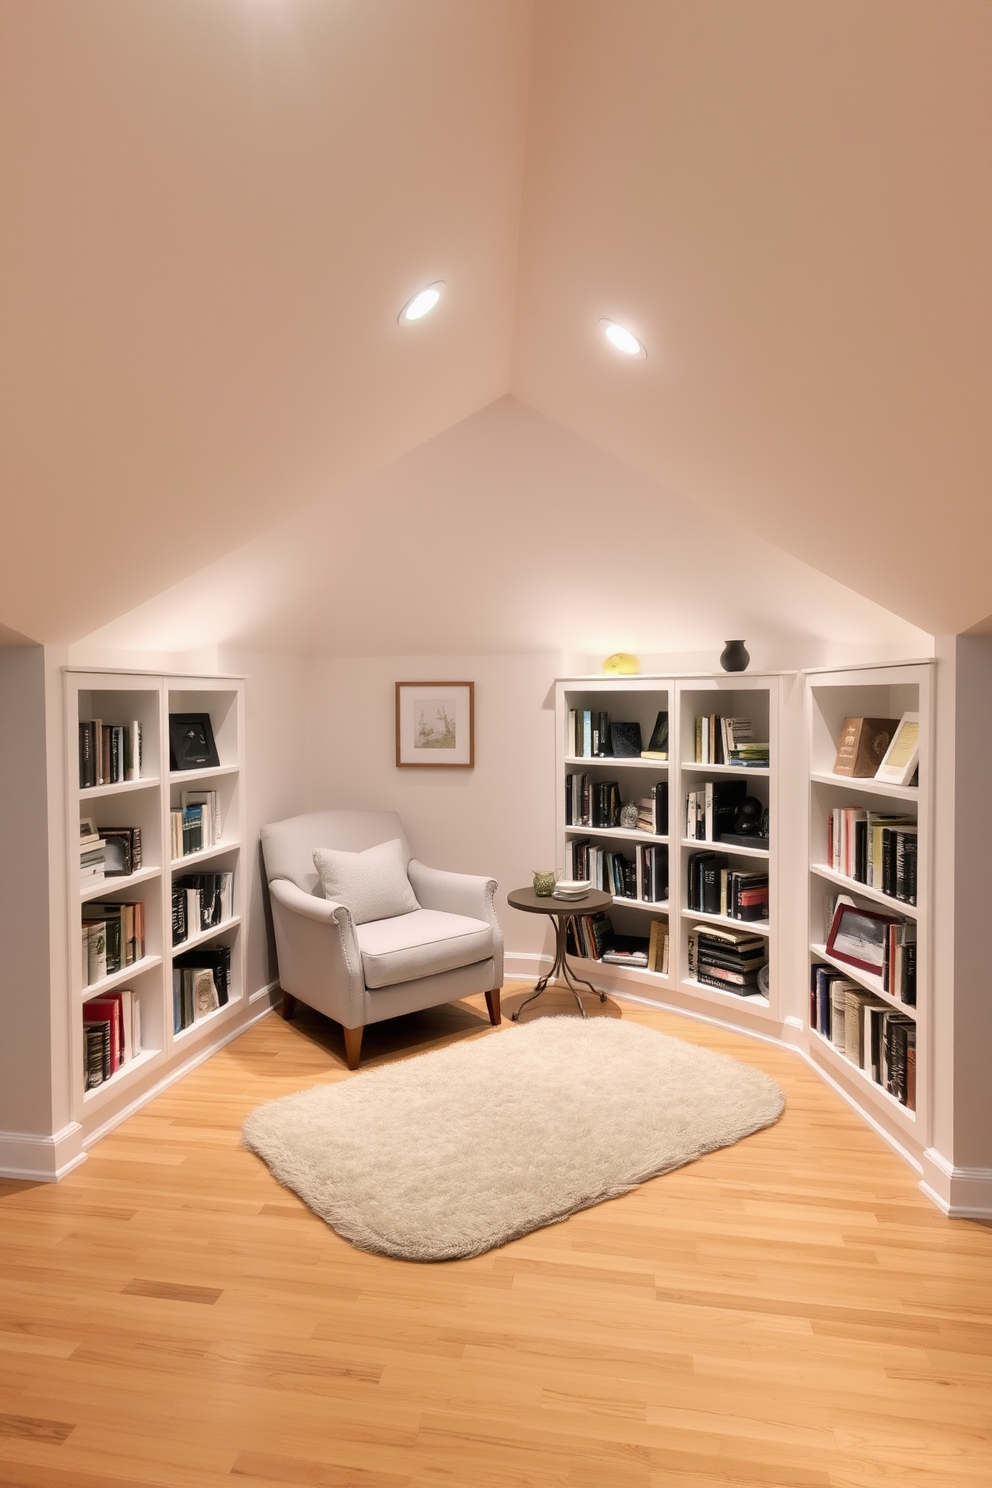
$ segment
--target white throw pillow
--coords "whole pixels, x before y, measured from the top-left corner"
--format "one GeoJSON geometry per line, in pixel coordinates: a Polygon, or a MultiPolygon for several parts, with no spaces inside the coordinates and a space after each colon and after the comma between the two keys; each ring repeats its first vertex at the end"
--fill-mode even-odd
{"type": "Polygon", "coordinates": [[[350,910],[355,925],[417,911],[420,907],[408,879],[402,843],[398,838],[357,853],[327,849],[315,849],[313,857],[326,899],[343,904],[350,910]]]}

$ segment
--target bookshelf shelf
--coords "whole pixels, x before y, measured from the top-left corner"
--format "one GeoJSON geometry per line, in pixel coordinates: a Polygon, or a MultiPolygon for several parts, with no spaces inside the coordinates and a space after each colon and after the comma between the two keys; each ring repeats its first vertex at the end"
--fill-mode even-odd
{"type": "Polygon", "coordinates": [[[864,1070],[857,1065],[826,1037],[816,1030],[811,1030],[810,1041],[810,1052],[816,1058],[822,1059],[828,1067],[849,1078],[860,1095],[881,1110],[891,1119],[910,1130],[917,1129],[918,1114],[903,1104],[864,1070]]]}
{"type": "Polygon", "coordinates": [[[162,957],[158,955],[146,955],[139,960],[104,978],[83,988],[81,999],[83,1003],[102,996],[105,992],[124,985],[128,982],[162,965],[162,957]]]}
{"type": "Polygon", "coordinates": [[[920,794],[918,786],[898,786],[888,782],[878,781],[871,777],[846,777],[823,771],[812,771],[810,777],[814,783],[833,786],[849,791],[860,792],[896,800],[919,803],[920,794]]]}
{"type": "Polygon", "coordinates": [[[917,906],[897,899],[857,880],[848,877],[837,872],[824,863],[811,863],[810,873],[834,884],[847,893],[865,898],[893,912],[908,918],[916,919],[918,914],[917,906]]]}
{"type": "Polygon", "coordinates": [[[648,770],[657,773],[668,772],[669,762],[665,760],[644,759],[632,756],[571,756],[565,756],[564,764],[586,768],[597,765],[615,768],[648,770]]]}
{"type": "MultiPolygon", "coordinates": [[[[731,1020],[745,1026],[749,1018],[766,1020],[778,1013],[777,875],[779,718],[782,674],[704,674],[670,677],[560,679],[556,685],[558,868],[568,877],[588,876],[579,864],[589,862],[589,876],[604,875],[604,884],[611,892],[621,877],[627,887],[636,875],[638,894],[648,872],[641,848],[667,853],[667,895],[653,903],[613,892],[611,918],[615,935],[644,943],[652,920],[669,921],[668,973],[603,963],[619,980],[649,997],[655,989],[688,1008],[719,1005],[731,1020]],[[688,974],[690,941],[696,923],[761,938],[767,945],[769,992],[742,996],[706,986],[688,974]],[[731,832],[730,820],[745,793],[769,811],[769,845],[762,848],[684,838],[687,795],[710,782],[721,788],[706,796],[724,831],[731,832]],[[690,909],[690,877],[695,887],[699,870],[692,855],[703,851],[727,856],[735,891],[749,888],[759,904],[767,882],[768,916],[760,921],[744,921],[690,909]],[[738,719],[737,739],[751,739],[768,744],[770,764],[757,767],[697,761],[697,718],[738,719]],[[603,712],[607,728],[623,719],[628,737],[637,723],[644,743],[654,735],[660,715],[667,714],[669,759],[660,760],[575,753],[578,746],[604,729],[603,712]],[[588,820],[610,820],[617,801],[639,804],[644,822],[658,823],[667,786],[667,832],[656,834],[622,827],[585,825],[588,820]],[[630,866],[618,865],[618,853],[630,866]]],[[[753,953],[745,970],[751,986],[763,952],[753,953]]],[[[748,954],[725,937],[734,967],[748,954]]],[[[653,859],[651,874],[665,872],[665,859],[653,859]]],[[[728,727],[708,730],[722,742],[728,727]]],[[[709,964],[715,964],[716,949],[708,949],[709,964]]]]}
{"type": "MultiPolygon", "coordinates": [[[[227,1003],[192,1026],[221,1022],[243,1006],[244,866],[242,847],[245,832],[242,760],[244,740],[244,685],[241,678],[170,675],[68,667],[64,671],[66,731],[66,853],[69,917],[69,1010],[72,1104],[85,1143],[96,1128],[143,1101],[164,1072],[171,1077],[195,1052],[173,1048],[174,960],[186,951],[222,945],[224,961],[210,955],[207,970],[221,966],[229,982],[227,1003]],[[219,872],[233,872],[233,914],[224,922],[171,947],[174,878],[219,872]],[[100,904],[97,934],[106,919],[108,947],[117,943],[116,905],[143,905],[144,953],[133,963],[86,986],[79,952],[81,929],[96,918],[89,905],[100,904]],[[226,838],[215,846],[169,863],[171,813],[186,789],[208,789],[214,780],[226,838]],[[128,831],[132,851],[140,847],[144,866],[132,874],[80,881],[80,823],[91,820],[97,834],[128,831]],[[222,765],[204,770],[168,771],[170,713],[208,714],[222,765]],[[122,1020],[126,1039],[140,1037],[142,1047],[102,1082],[87,1089],[87,1037],[90,1059],[101,1060],[100,1044],[84,1032],[84,1009],[87,1026],[101,1028],[104,1041],[115,1020],[122,1020]],[[140,776],[133,780],[101,780],[99,776],[132,770],[140,758],[140,776]],[[87,1006],[103,999],[107,1009],[87,1006]]],[[[126,934],[133,933],[128,913],[126,934]]]]}
{"type": "Polygon", "coordinates": [[[771,855],[769,849],[752,848],[724,842],[719,839],[695,839],[683,838],[680,845],[684,848],[693,849],[714,848],[728,856],[740,856],[768,860],[771,855]]]}
{"type": "Polygon", "coordinates": [[[718,914],[693,909],[683,906],[680,911],[683,918],[697,920],[737,931],[747,931],[767,938],[771,932],[771,926],[769,921],[745,921],[718,914]]]}
{"type": "Polygon", "coordinates": [[[172,955],[178,955],[183,952],[206,943],[227,931],[238,927],[241,922],[240,916],[236,915],[199,932],[172,946],[172,955]]]}
{"type": "MultiPolygon", "coordinates": [[[[112,796],[117,796],[136,791],[149,790],[157,790],[162,782],[156,777],[142,777],[132,781],[123,781],[83,788],[77,788],[74,793],[81,802],[112,796]]],[[[74,762],[76,758],[76,750],[74,745],[71,758],[74,762]]]]}
{"type": "Polygon", "coordinates": [[[99,1085],[84,1092],[82,1096],[83,1107],[90,1110],[103,1104],[126,1088],[134,1085],[163,1061],[163,1051],[159,1048],[146,1048],[99,1085]]]}
{"type": "Polygon", "coordinates": [[[231,839],[180,857],[171,860],[171,868],[173,872],[181,873],[188,870],[198,864],[230,852],[239,848],[240,844],[236,839],[231,839]]]}
{"type": "Polygon", "coordinates": [[[106,899],[124,890],[160,877],[162,871],[160,867],[152,865],[129,875],[111,875],[95,881],[84,880],[85,887],[81,888],[79,896],[81,902],[106,899]]]}
{"type": "Polygon", "coordinates": [[[188,785],[195,781],[204,781],[238,774],[240,767],[235,764],[223,764],[219,766],[177,771],[170,771],[169,780],[171,784],[188,785]]]}
{"type": "Polygon", "coordinates": [[[682,986],[698,994],[723,1001],[728,999],[733,1003],[744,1003],[753,1008],[770,1009],[770,999],[759,992],[739,994],[728,991],[702,983],[690,976],[683,979],[682,986]]]}
{"type": "Polygon", "coordinates": [[[896,1135],[912,1130],[925,1145],[931,1118],[930,1086],[932,973],[930,951],[933,914],[931,880],[933,662],[905,663],[808,672],[805,679],[808,746],[808,1006],[806,1025],[810,1054],[843,1075],[853,1097],[896,1135]],[[915,966],[915,1004],[902,1001],[897,989],[884,991],[882,977],[862,970],[827,952],[824,939],[839,894],[869,911],[878,909],[904,923],[912,952],[899,953],[903,966],[915,966]],[[918,784],[902,786],[868,777],[839,776],[832,770],[847,719],[899,719],[906,713],[918,714],[920,727],[918,784]],[[835,1035],[849,1016],[869,1018],[856,994],[829,1008],[831,973],[863,990],[880,1011],[871,1021],[875,1033],[889,1051],[898,1095],[886,1090],[833,1043],[826,1030],[835,1035]],[[849,868],[856,852],[861,865],[882,853],[886,882],[912,884],[912,866],[915,862],[915,905],[837,870],[830,846],[840,832],[839,859],[849,868]],[[816,977],[815,966],[833,969],[816,977]]]}
{"type": "Polygon", "coordinates": [[[770,767],[721,765],[688,760],[682,762],[680,768],[683,773],[719,776],[724,778],[735,777],[739,778],[750,777],[770,777],[771,773],[770,767]]]}

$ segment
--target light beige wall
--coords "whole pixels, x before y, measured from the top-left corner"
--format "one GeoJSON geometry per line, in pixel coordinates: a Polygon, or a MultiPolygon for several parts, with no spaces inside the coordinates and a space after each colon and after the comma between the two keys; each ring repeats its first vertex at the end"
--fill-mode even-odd
{"type": "Polygon", "coordinates": [[[560,656],[403,656],[314,661],[311,672],[312,808],[367,807],[397,810],[403,822],[415,856],[432,866],[497,878],[497,907],[509,952],[533,952],[548,944],[543,918],[511,911],[504,902],[507,890],[528,883],[534,870],[555,866],[553,680],[560,670],[560,656]],[[476,682],[475,769],[398,769],[395,765],[394,683],[401,680],[473,680],[476,682]]]}

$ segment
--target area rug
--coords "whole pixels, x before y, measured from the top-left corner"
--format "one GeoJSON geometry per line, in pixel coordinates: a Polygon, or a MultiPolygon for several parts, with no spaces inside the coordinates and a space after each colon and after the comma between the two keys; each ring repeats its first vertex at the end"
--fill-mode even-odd
{"type": "Polygon", "coordinates": [[[254,1110],[244,1125],[244,1143],[266,1161],[275,1176],[339,1233],[362,1249],[404,1259],[435,1261],[474,1256],[637,1186],[775,1122],[784,1107],[784,1094],[771,1077],[748,1065],[631,1023],[605,1018],[550,1017],[275,1100],[254,1110]]]}

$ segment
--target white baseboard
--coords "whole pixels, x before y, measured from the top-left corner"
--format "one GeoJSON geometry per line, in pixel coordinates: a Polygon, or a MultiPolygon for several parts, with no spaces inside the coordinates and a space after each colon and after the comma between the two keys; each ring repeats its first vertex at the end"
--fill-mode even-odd
{"type": "Polygon", "coordinates": [[[992,1222],[992,1168],[956,1167],[931,1147],[923,1154],[923,1178],[920,1184],[921,1191],[949,1217],[978,1219],[992,1222]]]}
{"type": "Polygon", "coordinates": [[[0,1177],[27,1182],[56,1182],[85,1160],[82,1139],[82,1127],[73,1121],[52,1135],[40,1135],[0,1132],[0,1177]]]}

